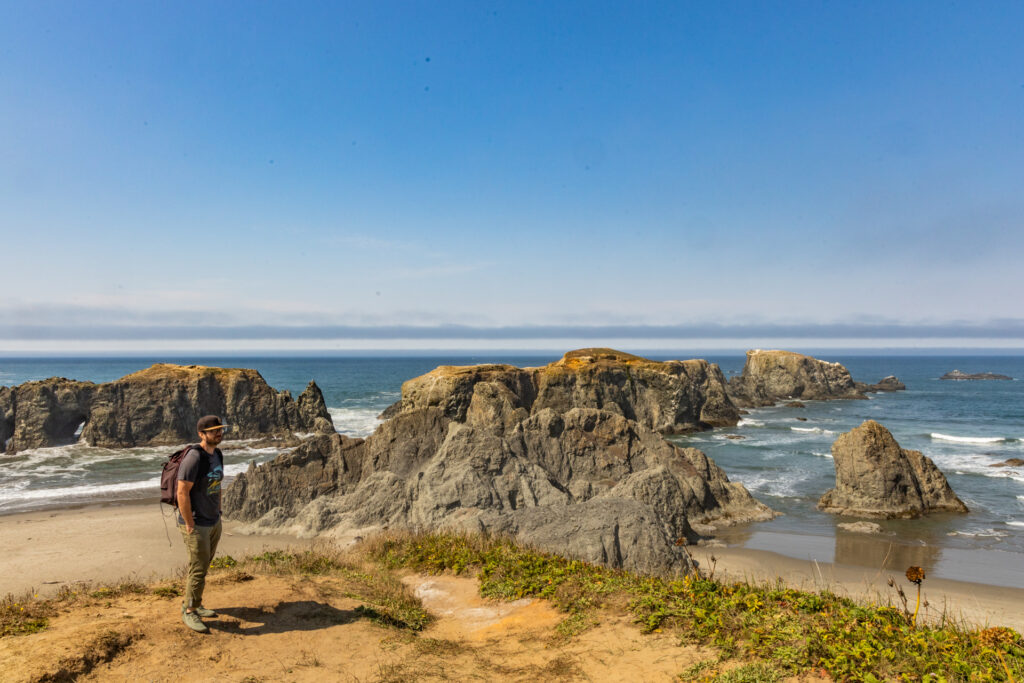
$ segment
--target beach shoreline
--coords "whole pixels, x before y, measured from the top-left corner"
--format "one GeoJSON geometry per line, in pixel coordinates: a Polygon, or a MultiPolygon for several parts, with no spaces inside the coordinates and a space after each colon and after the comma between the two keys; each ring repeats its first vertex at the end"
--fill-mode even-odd
{"type": "MultiPolygon", "coordinates": [[[[816,592],[826,591],[867,604],[901,606],[896,589],[888,585],[890,578],[903,589],[913,609],[917,589],[905,577],[906,566],[899,569],[848,565],[810,559],[798,559],[768,550],[733,547],[697,546],[689,549],[701,570],[716,578],[760,584],[781,582],[789,587],[816,592]]],[[[945,619],[970,627],[1007,626],[1024,633],[1024,589],[951,579],[930,577],[922,581],[922,601],[921,620],[934,623],[945,619]]]]}
{"type": "MultiPolygon", "coordinates": [[[[170,509],[150,501],[37,511],[0,516],[0,546],[6,550],[0,558],[0,594],[20,596],[30,591],[45,596],[76,582],[109,583],[127,579],[150,581],[174,577],[185,566],[185,552],[170,509]]],[[[898,602],[895,591],[886,584],[892,576],[913,601],[913,588],[902,575],[903,570],[860,567],[811,559],[795,559],[772,551],[739,547],[690,546],[690,551],[705,572],[713,572],[716,578],[763,583],[779,580],[794,588],[815,591],[826,590],[861,601],[881,604],[898,602]]],[[[980,627],[998,625],[1024,631],[1024,589],[940,578],[926,578],[922,593],[930,605],[922,611],[925,619],[937,619],[944,613],[958,622],[980,627]]],[[[307,548],[318,540],[282,534],[248,535],[241,533],[242,524],[227,519],[218,555],[244,556],[272,549],[307,548]]]]}

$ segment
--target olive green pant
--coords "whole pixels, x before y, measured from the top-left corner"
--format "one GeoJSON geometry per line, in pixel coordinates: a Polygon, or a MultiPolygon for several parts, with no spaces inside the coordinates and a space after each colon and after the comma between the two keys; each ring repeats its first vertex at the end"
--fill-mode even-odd
{"type": "Polygon", "coordinates": [[[188,571],[185,588],[184,605],[186,609],[201,606],[206,576],[216,550],[221,535],[222,525],[219,520],[214,526],[195,526],[192,533],[187,533],[186,528],[183,524],[177,524],[189,556],[188,571]]]}

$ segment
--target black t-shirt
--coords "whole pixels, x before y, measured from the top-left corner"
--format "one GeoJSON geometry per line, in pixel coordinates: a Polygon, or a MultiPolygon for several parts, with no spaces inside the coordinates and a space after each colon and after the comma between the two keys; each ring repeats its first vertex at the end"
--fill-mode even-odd
{"type": "MultiPolygon", "coordinates": [[[[190,492],[190,499],[193,518],[197,526],[214,526],[220,519],[221,484],[223,477],[223,457],[220,449],[215,449],[214,455],[209,455],[201,448],[191,448],[181,461],[178,472],[178,480],[193,482],[190,492]]],[[[179,512],[178,519],[180,524],[185,523],[179,512]]]]}

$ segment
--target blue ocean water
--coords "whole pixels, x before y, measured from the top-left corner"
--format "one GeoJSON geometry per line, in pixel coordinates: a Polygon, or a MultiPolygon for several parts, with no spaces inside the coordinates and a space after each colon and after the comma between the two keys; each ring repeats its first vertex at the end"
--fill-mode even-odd
{"type": "MultiPolygon", "coordinates": [[[[844,364],[858,381],[874,382],[887,375],[896,375],[908,386],[905,392],[874,394],[870,400],[806,402],[804,408],[775,407],[752,410],[737,427],[674,438],[679,444],[703,449],[736,481],[742,482],[760,500],[784,514],[777,519],[732,530],[725,537],[732,543],[799,556],[813,547],[816,559],[868,566],[878,562],[919,564],[950,578],[977,579],[980,556],[990,583],[1024,586],[1024,467],[992,467],[1010,458],[1024,458],[1024,381],[942,381],[937,378],[955,368],[968,372],[990,371],[1024,379],[1024,358],[989,356],[817,356],[844,364]],[[830,447],[835,438],[868,418],[885,424],[903,448],[917,449],[933,459],[971,511],[968,515],[939,515],[920,520],[881,522],[883,534],[870,537],[836,529],[839,522],[852,521],[817,512],[815,502],[835,482],[830,447]],[[803,539],[791,549],[787,539],[803,539]]],[[[109,381],[159,362],[256,368],[271,386],[299,394],[311,378],[321,387],[337,430],[355,436],[366,436],[378,425],[377,414],[400,397],[401,382],[439,366],[499,362],[523,366],[542,365],[559,357],[483,354],[427,357],[241,358],[212,357],[0,359],[0,386],[57,376],[98,382],[109,381]]],[[[160,464],[172,448],[98,449],[78,444],[0,456],[0,514],[102,501],[155,497],[160,464]]],[[[233,476],[253,462],[267,461],[280,451],[243,445],[226,452],[227,476],[233,476]]],[[[738,356],[704,356],[720,365],[727,376],[741,372],[744,359],[738,356]]],[[[658,359],[692,357],[684,353],[658,359]]]]}

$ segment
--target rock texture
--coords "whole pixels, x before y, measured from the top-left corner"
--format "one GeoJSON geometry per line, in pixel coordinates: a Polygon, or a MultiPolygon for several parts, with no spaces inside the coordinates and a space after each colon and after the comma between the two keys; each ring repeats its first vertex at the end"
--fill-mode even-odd
{"type": "Polygon", "coordinates": [[[97,388],[93,383],[76,381],[63,378],[50,378],[45,380],[29,382],[6,389],[7,398],[0,397],[0,408],[5,415],[0,431],[0,435],[6,435],[6,452],[13,453],[20,450],[72,443],[76,440],[76,432],[88,416],[90,402],[97,388]]]}
{"type": "Polygon", "coordinates": [[[993,373],[965,373],[955,368],[954,370],[941,376],[940,379],[945,380],[1012,380],[1012,377],[1005,375],[993,373]]]}
{"type": "Polygon", "coordinates": [[[287,391],[274,391],[255,370],[158,364],[109,383],[99,384],[56,378],[9,387],[0,396],[0,409],[3,413],[0,435],[10,432],[6,452],[71,443],[79,438],[75,431],[82,427],[80,438],[90,445],[108,447],[128,447],[142,445],[178,444],[195,439],[195,423],[204,414],[219,414],[232,428],[229,439],[290,435],[295,432],[334,433],[320,389],[312,382],[295,401],[287,391]]]}
{"type": "Polygon", "coordinates": [[[742,407],[758,407],[772,405],[781,401],[789,401],[788,405],[800,402],[795,400],[863,399],[866,392],[903,390],[905,386],[896,377],[890,376],[873,385],[855,382],[846,368],[838,363],[831,363],[793,352],[778,350],[752,350],[747,352],[745,365],[741,374],[730,379],[728,387],[729,396],[736,405],[742,407]]]}
{"type": "Polygon", "coordinates": [[[753,407],[771,405],[782,400],[802,399],[807,400],[824,400],[840,398],[864,398],[862,394],[856,387],[847,369],[838,363],[831,363],[793,352],[777,350],[751,350],[746,353],[746,362],[741,375],[731,378],[729,385],[729,394],[736,404],[745,407],[753,407]]]}
{"type": "Polygon", "coordinates": [[[679,545],[718,525],[771,517],[774,513],[756,501],[700,451],[676,447],[660,435],[715,424],[734,424],[739,416],[727,397],[720,369],[703,361],[658,363],[606,349],[584,349],[542,368],[520,368],[504,365],[440,368],[403,384],[402,400],[385,414],[391,417],[365,440],[336,435],[312,438],[294,451],[238,476],[225,495],[225,514],[267,529],[286,528],[305,535],[378,527],[447,528],[510,534],[539,547],[591,561],[645,572],[689,570],[689,557],[679,545]]]}
{"type": "Polygon", "coordinates": [[[918,451],[902,449],[887,429],[877,422],[870,420],[837,438],[832,447],[832,452],[836,474],[836,487],[823,495],[818,504],[819,509],[834,514],[888,518],[912,518],[933,512],[968,512],[967,508],[951,489],[945,477],[931,460],[918,451]]]}

